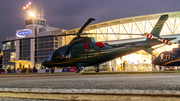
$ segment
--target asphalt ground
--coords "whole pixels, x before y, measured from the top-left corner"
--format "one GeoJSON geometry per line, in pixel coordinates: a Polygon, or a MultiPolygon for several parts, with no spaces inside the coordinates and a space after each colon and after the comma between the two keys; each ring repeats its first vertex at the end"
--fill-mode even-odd
{"type": "MultiPolygon", "coordinates": [[[[58,73],[52,74],[48,73],[50,74],[19,74],[15,75],[1,74],[0,77],[0,97],[2,98],[3,97],[7,98],[11,97],[16,98],[22,98],[23,95],[17,96],[18,94],[16,93],[22,93],[23,91],[23,94],[28,93],[28,95],[37,93],[30,98],[36,97],[34,96],[39,94],[39,98],[41,95],[36,92],[39,92],[47,94],[46,96],[51,96],[48,94],[52,94],[51,99],[57,100],[57,99],[62,100],[110,100],[110,99],[114,100],[123,99],[128,101],[147,100],[146,98],[155,98],[160,100],[161,101],[160,99],[168,100],[170,98],[175,101],[180,98],[180,73],[159,73],[125,74],[119,74],[89,75],[85,75],[74,73],[58,73]],[[65,99],[56,98],[61,95],[63,94],[67,97],[60,97],[65,99]],[[72,96],[67,94],[77,94],[72,96]],[[16,97],[12,95],[15,93],[16,97]],[[57,97],[52,97],[53,95],[57,96],[57,97]],[[84,99],[89,97],[89,95],[90,95],[89,99],[84,99]],[[96,95],[91,95],[91,94],[95,94],[96,95]],[[139,95],[134,95],[134,94],[138,94],[139,95]],[[12,96],[7,96],[7,95],[11,95],[12,96]],[[99,98],[100,99],[95,99],[95,98],[99,98]],[[142,94],[146,94],[145,96],[142,94]],[[152,96],[152,94],[156,94],[152,96]],[[2,94],[5,93],[7,94],[2,94]],[[82,95],[77,95],[80,94],[82,95]],[[103,96],[105,95],[106,97],[103,96]],[[91,97],[94,96],[96,97],[91,97]]],[[[38,99],[40,99],[44,98],[50,100],[50,99],[45,97],[42,97],[38,99]]]]}

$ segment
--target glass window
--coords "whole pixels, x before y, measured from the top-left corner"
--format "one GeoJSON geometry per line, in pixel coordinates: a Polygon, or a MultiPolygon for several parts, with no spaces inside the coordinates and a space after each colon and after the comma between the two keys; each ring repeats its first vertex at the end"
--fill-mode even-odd
{"type": "Polygon", "coordinates": [[[3,50],[6,50],[6,46],[7,45],[3,44],[3,50]]]}
{"type": "Polygon", "coordinates": [[[171,55],[170,54],[166,54],[166,59],[170,59],[171,57],[171,55]]]}
{"type": "Polygon", "coordinates": [[[54,42],[49,42],[45,43],[39,43],[38,45],[38,49],[43,49],[50,48],[54,48],[54,42]]]}
{"type": "Polygon", "coordinates": [[[50,61],[54,52],[54,50],[48,58],[47,61],[50,61]]]}
{"type": "Polygon", "coordinates": [[[14,46],[16,46],[16,41],[14,41],[14,46]]]}
{"type": "Polygon", "coordinates": [[[60,52],[59,57],[60,59],[64,59],[65,57],[65,52],[60,52]]]}
{"type": "Polygon", "coordinates": [[[159,55],[160,59],[164,59],[165,57],[164,56],[166,55],[163,54],[161,54],[159,55]]]}
{"type": "Polygon", "coordinates": [[[14,41],[11,41],[11,45],[14,45],[14,41]]]}
{"type": "Polygon", "coordinates": [[[26,50],[30,50],[30,45],[23,45],[22,51],[23,49],[23,51],[26,50]]]}
{"type": "Polygon", "coordinates": [[[10,53],[3,53],[3,59],[9,59],[10,57],[10,53]]]}
{"type": "Polygon", "coordinates": [[[22,52],[22,56],[23,58],[27,58],[30,57],[30,51],[26,51],[28,52],[22,52]]]}
{"type": "Polygon", "coordinates": [[[20,44],[22,44],[22,40],[20,40],[20,44]]]}
{"type": "Polygon", "coordinates": [[[38,25],[41,25],[41,20],[38,20],[38,25]]]}
{"type": "Polygon", "coordinates": [[[71,53],[70,51],[67,55],[66,53],[66,59],[70,59],[71,57],[71,53]]]}
{"type": "Polygon", "coordinates": [[[38,20],[34,19],[34,24],[38,24],[38,20]]]}
{"type": "Polygon", "coordinates": [[[54,37],[46,37],[44,38],[38,38],[38,42],[43,42],[50,41],[54,41],[54,37]]]}
{"type": "Polygon", "coordinates": [[[55,42],[55,48],[58,48],[58,42],[55,42]]]}
{"type": "Polygon", "coordinates": [[[23,44],[30,44],[30,39],[24,39],[23,42],[23,44]]]}
{"type": "Polygon", "coordinates": [[[52,53],[53,49],[49,49],[47,50],[39,50],[38,52],[38,56],[48,56],[52,53]]]}
{"type": "Polygon", "coordinates": [[[11,42],[7,42],[3,44],[3,50],[6,50],[11,49],[11,42]]]}
{"type": "Polygon", "coordinates": [[[10,55],[10,60],[14,60],[16,56],[15,57],[15,52],[11,52],[10,55]]]}
{"type": "Polygon", "coordinates": [[[45,21],[42,21],[41,25],[44,25],[45,23],[45,21]]]}
{"type": "Polygon", "coordinates": [[[26,25],[32,24],[32,19],[28,20],[25,20],[26,25]]]}

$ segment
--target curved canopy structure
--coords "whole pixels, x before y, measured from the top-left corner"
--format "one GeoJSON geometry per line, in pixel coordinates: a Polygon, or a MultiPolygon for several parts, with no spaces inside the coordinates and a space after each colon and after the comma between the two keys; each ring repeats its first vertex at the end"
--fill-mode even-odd
{"type": "MultiPolygon", "coordinates": [[[[88,26],[84,31],[84,33],[94,33],[96,34],[86,35],[87,36],[94,37],[95,39],[95,41],[115,41],[125,39],[139,38],[143,38],[145,36],[133,35],[128,35],[129,34],[139,34],[150,33],[150,32],[156,23],[160,16],[164,14],[168,14],[169,15],[169,19],[166,21],[164,26],[160,34],[162,37],[162,35],[166,35],[179,34],[180,32],[180,25],[179,27],[180,21],[180,12],[169,12],[171,13],[167,13],[153,14],[140,16],[125,18],[108,21],[91,25],[88,26]],[[127,34],[127,35],[115,34],[117,33],[120,33],[127,34]]],[[[76,29],[69,30],[58,34],[59,35],[70,34],[78,32],[80,28],[76,28],[76,29]]],[[[66,36],[66,44],[70,43],[68,41],[72,39],[72,38],[76,36],[66,36]]]]}

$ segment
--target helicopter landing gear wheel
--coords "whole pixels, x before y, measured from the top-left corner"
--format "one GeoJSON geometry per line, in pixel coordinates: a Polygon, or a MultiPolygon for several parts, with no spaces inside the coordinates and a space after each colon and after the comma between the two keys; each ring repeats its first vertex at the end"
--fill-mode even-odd
{"type": "Polygon", "coordinates": [[[95,71],[95,72],[99,72],[100,70],[99,71],[99,66],[93,66],[93,67],[95,71]]]}
{"type": "Polygon", "coordinates": [[[54,69],[50,69],[52,70],[49,72],[54,73],[54,69]]]}
{"type": "Polygon", "coordinates": [[[97,67],[95,72],[99,72],[100,71],[99,67],[97,67]]]}
{"type": "Polygon", "coordinates": [[[80,67],[78,67],[75,72],[76,73],[80,73],[80,67]]]}

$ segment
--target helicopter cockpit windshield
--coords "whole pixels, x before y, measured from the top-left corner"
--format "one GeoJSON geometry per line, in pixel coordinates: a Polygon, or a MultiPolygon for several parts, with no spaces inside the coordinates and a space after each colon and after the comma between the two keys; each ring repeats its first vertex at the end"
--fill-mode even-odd
{"type": "Polygon", "coordinates": [[[47,61],[51,61],[50,60],[55,58],[57,54],[57,50],[56,50],[54,51],[53,51],[47,60],[47,61]]]}
{"type": "Polygon", "coordinates": [[[47,61],[50,61],[54,52],[54,50],[48,58],[47,61]]]}

